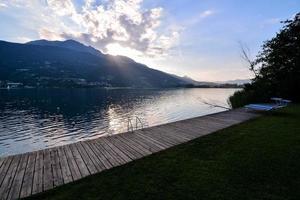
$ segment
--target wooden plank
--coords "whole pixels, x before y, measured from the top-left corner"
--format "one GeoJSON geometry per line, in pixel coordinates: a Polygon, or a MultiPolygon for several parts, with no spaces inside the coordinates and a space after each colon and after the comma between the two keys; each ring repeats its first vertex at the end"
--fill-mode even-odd
{"type": "Polygon", "coordinates": [[[45,191],[53,188],[54,187],[53,178],[51,162],[51,154],[50,149],[45,149],[44,152],[44,158],[43,173],[44,171],[43,178],[43,190],[45,191]]]}
{"type": "Polygon", "coordinates": [[[113,150],[118,154],[119,154],[120,157],[126,162],[130,162],[132,159],[125,154],[116,147],[111,140],[115,138],[104,138],[104,141],[106,141],[106,144],[113,150]]]}
{"type": "Polygon", "coordinates": [[[177,144],[178,144],[178,142],[170,141],[170,140],[165,138],[161,132],[157,135],[156,136],[153,134],[153,130],[149,130],[149,131],[145,129],[146,130],[141,131],[141,135],[142,135],[149,138],[150,139],[166,146],[167,146],[167,148],[171,147],[177,144]]]}
{"type": "Polygon", "coordinates": [[[23,182],[20,194],[20,198],[22,198],[30,196],[32,192],[32,189],[34,177],[34,169],[35,165],[36,157],[37,152],[33,152],[29,153],[28,163],[26,168],[23,182]]]}
{"type": "Polygon", "coordinates": [[[228,122],[222,121],[223,120],[218,120],[218,118],[210,116],[205,116],[201,118],[201,120],[211,123],[216,124],[222,127],[228,126],[228,122]]]}
{"type": "Polygon", "coordinates": [[[135,141],[133,140],[128,136],[127,137],[122,135],[121,133],[119,136],[123,141],[128,143],[129,146],[130,144],[130,146],[135,148],[137,150],[143,152],[144,155],[148,155],[152,154],[152,150],[151,152],[148,148],[146,148],[142,145],[141,145],[135,141]]]}
{"type": "Polygon", "coordinates": [[[214,117],[224,118],[232,120],[236,120],[241,122],[249,119],[255,116],[253,116],[253,115],[245,113],[236,112],[230,111],[232,112],[222,113],[218,114],[220,115],[215,115],[214,117]]]}
{"type": "Polygon", "coordinates": [[[54,187],[56,187],[63,184],[63,177],[61,167],[58,151],[58,149],[54,147],[50,153],[51,157],[51,162],[53,177],[53,183],[54,187]]]}
{"type": "Polygon", "coordinates": [[[152,129],[150,130],[143,130],[144,134],[146,135],[146,134],[152,138],[153,138],[163,143],[168,144],[172,146],[174,146],[181,143],[181,142],[175,139],[168,137],[167,137],[161,132],[156,132],[152,129]]]}
{"type": "Polygon", "coordinates": [[[86,164],[82,158],[80,154],[75,145],[76,144],[73,144],[69,145],[69,146],[72,152],[80,172],[83,178],[84,177],[90,175],[89,169],[88,168],[86,164]]]}
{"type": "Polygon", "coordinates": [[[175,124],[170,125],[174,127],[177,129],[187,132],[191,133],[194,137],[193,139],[195,139],[206,134],[210,133],[210,131],[203,129],[193,129],[192,127],[188,126],[179,125],[175,124]]]}
{"type": "Polygon", "coordinates": [[[0,161],[0,170],[2,166],[5,161],[5,158],[2,158],[1,156],[0,161]]]}
{"type": "Polygon", "coordinates": [[[185,137],[189,140],[195,139],[195,138],[199,137],[199,132],[195,130],[191,129],[193,130],[187,129],[181,125],[182,126],[176,126],[172,124],[171,125],[167,127],[171,129],[172,129],[176,132],[175,133],[185,137]]]}
{"type": "Polygon", "coordinates": [[[186,126],[190,126],[191,128],[193,127],[195,129],[202,130],[206,130],[210,133],[217,131],[224,128],[224,126],[207,120],[203,119],[198,119],[197,121],[193,122],[188,122],[187,121],[186,126]]]}
{"type": "Polygon", "coordinates": [[[152,133],[151,137],[158,137],[161,139],[159,140],[165,141],[171,143],[173,143],[173,146],[180,144],[187,141],[187,140],[180,137],[175,136],[174,133],[170,133],[161,131],[157,132],[151,131],[152,133]]]}
{"type": "Polygon", "coordinates": [[[194,129],[188,126],[182,125],[183,124],[179,124],[173,123],[175,124],[170,124],[171,127],[175,128],[175,130],[181,134],[186,136],[187,137],[191,140],[196,138],[200,136],[203,133],[201,132],[205,132],[205,130],[194,129]]]}
{"type": "Polygon", "coordinates": [[[185,124],[190,126],[194,128],[195,129],[200,129],[200,130],[202,129],[207,130],[211,133],[221,129],[225,127],[224,126],[217,123],[212,122],[204,119],[194,119],[193,121],[189,121],[185,123],[185,124]]]}
{"type": "Polygon", "coordinates": [[[203,127],[196,127],[190,124],[181,122],[175,122],[177,123],[173,123],[169,125],[177,128],[183,131],[190,132],[188,133],[196,138],[202,135],[203,134],[212,132],[210,130],[206,129],[203,127]]]}
{"type": "Polygon", "coordinates": [[[203,128],[195,127],[191,125],[192,123],[177,121],[179,122],[176,122],[169,125],[177,128],[181,130],[186,132],[188,134],[195,138],[199,137],[199,131],[207,131],[209,132],[210,130],[203,128]]]}
{"type": "MultiPolygon", "coordinates": [[[[111,163],[115,163],[117,165],[115,166],[121,165],[125,163],[126,163],[126,161],[111,148],[109,146],[107,143],[106,138],[104,137],[102,137],[101,140],[97,140],[98,147],[104,148],[103,149],[103,151],[107,153],[105,154],[111,163]]],[[[114,144],[114,142],[110,142],[113,144],[114,144]]]]}
{"type": "Polygon", "coordinates": [[[175,136],[176,135],[183,138],[183,139],[192,140],[198,137],[199,137],[200,133],[199,135],[199,130],[191,129],[190,130],[188,126],[183,126],[182,124],[176,125],[176,123],[173,124],[171,124],[165,129],[169,129],[171,133],[172,132],[173,132],[175,136]]]}
{"type": "Polygon", "coordinates": [[[130,134],[126,135],[128,138],[134,141],[139,144],[153,153],[155,153],[164,149],[165,148],[160,147],[156,145],[152,142],[140,137],[139,137],[133,133],[134,134],[130,134]]]}
{"type": "Polygon", "coordinates": [[[152,143],[161,148],[164,149],[171,147],[172,145],[164,143],[162,143],[159,141],[150,137],[146,134],[145,134],[144,130],[143,132],[139,131],[135,131],[134,134],[138,137],[140,137],[147,140],[152,143]]]}
{"type": "MultiPolygon", "coordinates": [[[[2,187],[2,183],[6,175],[11,163],[13,159],[13,157],[11,156],[6,158],[5,158],[3,163],[0,169],[0,187],[2,187]]],[[[1,193],[0,195],[1,197],[1,193]]]]}
{"type": "Polygon", "coordinates": [[[63,147],[64,151],[69,165],[72,176],[74,181],[79,179],[83,177],[82,176],[78,167],[75,161],[75,159],[70,149],[70,146],[68,145],[64,146],[63,147]]]}
{"type": "Polygon", "coordinates": [[[35,165],[34,176],[32,190],[32,194],[35,194],[43,191],[43,174],[44,156],[43,151],[38,151],[36,155],[36,160],[35,165]]]}
{"type": "Polygon", "coordinates": [[[193,130],[198,131],[211,133],[216,131],[220,129],[221,128],[223,128],[216,125],[208,124],[206,122],[200,121],[201,122],[197,121],[199,122],[188,122],[183,125],[186,127],[188,127],[193,130]]]}
{"type": "Polygon", "coordinates": [[[223,122],[224,123],[228,124],[232,125],[230,124],[235,124],[240,122],[240,120],[232,119],[225,117],[227,118],[225,118],[221,116],[215,115],[213,116],[206,116],[206,119],[214,120],[223,122]]]}
{"type": "Polygon", "coordinates": [[[15,155],[17,156],[13,156],[12,162],[9,167],[2,184],[0,188],[0,193],[1,199],[6,199],[8,195],[11,188],[11,186],[13,182],[15,175],[16,174],[19,163],[22,156],[23,155],[15,155]]]}
{"type": "Polygon", "coordinates": [[[88,144],[91,149],[95,154],[95,156],[96,154],[98,158],[105,167],[107,169],[109,169],[113,167],[113,165],[109,162],[108,158],[106,158],[101,150],[98,149],[96,144],[94,142],[90,141],[86,142],[86,144],[88,144]]]}
{"type": "Polygon", "coordinates": [[[127,147],[133,149],[135,152],[139,153],[142,157],[152,154],[148,149],[143,149],[145,148],[141,146],[137,143],[131,140],[127,139],[126,140],[123,136],[122,138],[122,134],[119,134],[118,137],[119,141],[126,145],[127,147]]]}
{"type": "Polygon", "coordinates": [[[88,154],[86,153],[85,149],[83,149],[82,145],[79,143],[75,143],[75,145],[86,165],[90,173],[90,174],[94,174],[97,173],[98,170],[97,169],[95,165],[88,154]]]}
{"type": "Polygon", "coordinates": [[[172,145],[164,143],[161,142],[155,139],[150,137],[143,132],[135,131],[134,133],[137,139],[140,140],[145,140],[151,144],[153,144],[154,148],[156,145],[160,150],[164,150],[172,146],[172,145]]]}
{"type": "Polygon", "coordinates": [[[117,146],[114,148],[117,148],[133,160],[137,159],[138,158],[142,157],[142,155],[138,154],[129,147],[123,143],[121,142],[120,141],[118,137],[115,136],[112,138],[110,138],[112,142],[113,141],[115,146],[117,146]]]}
{"type": "Polygon", "coordinates": [[[188,131],[183,131],[173,127],[174,126],[167,125],[169,126],[161,127],[156,127],[157,131],[162,132],[165,136],[173,138],[179,141],[180,142],[185,142],[191,140],[191,136],[187,135],[186,132],[188,131]]]}
{"type": "Polygon", "coordinates": [[[29,155],[28,153],[22,155],[13,181],[7,199],[18,199],[20,195],[21,188],[27,164],[29,155]]]}
{"type": "Polygon", "coordinates": [[[61,168],[62,175],[63,181],[65,184],[73,181],[72,174],[70,170],[69,164],[68,163],[67,158],[64,151],[63,147],[58,147],[58,155],[60,160],[61,168]]]}
{"type": "Polygon", "coordinates": [[[153,136],[151,131],[148,132],[147,130],[143,130],[142,135],[152,139],[153,140],[160,142],[162,144],[163,144],[169,148],[177,144],[173,142],[171,142],[169,141],[164,139],[161,133],[157,138],[157,136],[153,136]]]}
{"type": "Polygon", "coordinates": [[[101,161],[96,154],[87,143],[88,142],[80,142],[80,143],[87,152],[87,153],[90,157],[94,164],[95,164],[97,171],[98,172],[105,170],[106,168],[102,162],[101,161]]]}
{"type": "Polygon", "coordinates": [[[161,128],[157,127],[153,127],[153,129],[149,130],[145,130],[153,137],[159,137],[161,141],[169,142],[171,144],[176,145],[181,143],[185,141],[186,141],[186,139],[181,137],[178,137],[174,132],[174,130],[170,131],[169,129],[168,131],[166,127],[161,128]]]}
{"type": "Polygon", "coordinates": [[[135,160],[131,158],[120,149],[118,145],[116,145],[115,137],[111,138],[109,137],[108,136],[109,140],[106,140],[106,138],[103,140],[102,141],[106,143],[107,146],[104,147],[106,147],[108,152],[119,161],[120,164],[124,164],[133,160],[135,160]]]}
{"type": "MultiPolygon", "coordinates": [[[[99,143],[100,140],[95,140],[97,141],[93,141],[96,148],[98,148],[98,149],[104,156],[109,162],[112,166],[118,166],[122,164],[121,160],[120,162],[119,159],[116,159],[117,156],[114,156],[114,157],[105,149],[107,148],[104,148],[103,144],[99,143]]],[[[103,139],[102,137],[101,140],[103,139]]]]}

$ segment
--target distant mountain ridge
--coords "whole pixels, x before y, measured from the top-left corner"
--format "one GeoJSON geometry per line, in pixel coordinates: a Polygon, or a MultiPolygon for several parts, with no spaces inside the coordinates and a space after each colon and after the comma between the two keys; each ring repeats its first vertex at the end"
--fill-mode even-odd
{"type": "Polygon", "coordinates": [[[85,52],[90,53],[94,55],[100,56],[104,55],[100,51],[90,46],[87,46],[74,40],[57,41],[39,40],[34,40],[36,41],[31,41],[26,43],[26,44],[33,45],[48,46],[52,46],[66,48],[72,50],[81,52],[85,52]]]}
{"type": "Polygon", "coordinates": [[[243,85],[249,83],[251,83],[251,79],[234,79],[236,80],[221,81],[220,81],[216,83],[223,84],[232,84],[243,85]]]}
{"type": "Polygon", "coordinates": [[[158,70],[152,69],[129,58],[122,56],[112,56],[103,53],[90,46],[86,46],[74,40],[58,41],[37,40],[23,44],[0,41],[0,78],[1,82],[18,82],[27,86],[38,87],[80,87],[88,86],[111,87],[127,87],[150,88],[161,88],[182,86],[189,83],[185,81],[158,70]]]}
{"type": "Polygon", "coordinates": [[[197,81],[187,76],[185,76],[181,77],[173,74],[171,74],[172,76],[181,80],[187,83],[187,84],[191,84],[195,86],[209,86],[213,87],[218,85],[218,84],[213,82],[197,81]]]}

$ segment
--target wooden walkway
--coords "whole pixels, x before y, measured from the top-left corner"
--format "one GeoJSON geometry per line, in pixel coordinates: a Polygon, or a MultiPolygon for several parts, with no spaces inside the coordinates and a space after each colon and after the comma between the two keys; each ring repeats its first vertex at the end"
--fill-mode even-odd
{"type": "Polygon", "coordinates": [[[256,114],[246,112],[245,110],[240,109],[194,118],[135,131],[96,139],[48,149],[0,158],[0,199],[16,199],[28,196],[45,191],[64,184],[69,183],[82,178],[129,162],[191,140],[214,132],[221,129],[243,122],[257,116],[256,114]]]}

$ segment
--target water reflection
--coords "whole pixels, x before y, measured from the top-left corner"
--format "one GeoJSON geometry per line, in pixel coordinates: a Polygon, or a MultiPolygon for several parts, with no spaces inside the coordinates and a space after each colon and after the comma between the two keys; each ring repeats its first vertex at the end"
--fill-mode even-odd
{"type": "Polygon", "coordinates": [[[222,108],[214,108],[202,103],[199,99],[218,104],[227,106],[227,100],[229,96],[234,93],[235,89],[185,89],[163,90],[114,90],[92,89],[45,89],[27,90],[0,90],[0,155],[6,155],[24,152],[70,143],[81,140],[95,138],[107,134],[114,134],[127,131],[127,124],[128,118],[134,119],[137,115],[145,125],[150,126],[222,111],[222,108]]]}

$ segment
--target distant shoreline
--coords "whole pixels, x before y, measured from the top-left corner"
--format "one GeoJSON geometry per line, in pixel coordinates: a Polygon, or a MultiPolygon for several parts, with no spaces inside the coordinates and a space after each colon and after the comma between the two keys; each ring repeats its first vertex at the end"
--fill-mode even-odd
{"type": "Polygon", "coordinates": [[[132,90],[141,89],[149,90],[154,89],[191,89],[195,88],[212,89],[241,89],[244,87],[242,86],[225,87],[221,86],[195,86],[193,87],[173,87],[155,88],[147,88],[129,87],[28,87],[10,88],[0,87],[0,90],[11,90],[30,89],[104,89],[109,90],[126,89],[134,89],[132,90]]]}

